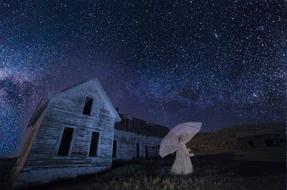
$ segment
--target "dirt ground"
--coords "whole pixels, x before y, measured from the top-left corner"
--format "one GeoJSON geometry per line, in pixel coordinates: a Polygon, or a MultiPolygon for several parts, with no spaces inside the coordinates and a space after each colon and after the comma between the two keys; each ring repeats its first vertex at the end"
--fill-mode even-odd
{"type": "Polygon", "coordinates": [[[121,162],[115,163],[111,170],[96,174],[87,176],[83,176],[73,179],[66,179],[27,189],[56,190],[93,190],[91,189],[116,190],[161,190],[183,190],[187,189],[200,190],[281,190],[285,189],[285,163],[254,162],[248,161],[234,161],[231,155],[216,155],[214,156],[198,156],[191,159],[194,166],[194,173],[188,176],[175,176],[169,174],[169,170],[172,164],[174,158],[170,157],[165,159],[145,160],[136,160],[125,163],[121,162]]]}

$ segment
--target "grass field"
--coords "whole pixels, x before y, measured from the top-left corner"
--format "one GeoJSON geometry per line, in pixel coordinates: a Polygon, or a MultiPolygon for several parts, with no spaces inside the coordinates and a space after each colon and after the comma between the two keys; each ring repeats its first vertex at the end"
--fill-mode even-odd
{"type": "Polygon", "coordinates": [[[70,179],[62,180],[41,186],[34,187],[33,189],[50,190],[52,189],[63,190],[67,189],[72,190],[90,190],[94,189],[113,190],[172,190],[176,189],[181,190],[189,189],[198,190],[281,190],[285,189],[285,163],[279,163],[255,162],[240,161],[236,161],[227,155],[215,156],[203,156],[191,158],[194,166],[194,173],[188,176],[176,176],[168,174],[173,161],[173,158],[151,160],[137,160],[127,163],[118,163],[110,170],[102,173],[70,179]]]}

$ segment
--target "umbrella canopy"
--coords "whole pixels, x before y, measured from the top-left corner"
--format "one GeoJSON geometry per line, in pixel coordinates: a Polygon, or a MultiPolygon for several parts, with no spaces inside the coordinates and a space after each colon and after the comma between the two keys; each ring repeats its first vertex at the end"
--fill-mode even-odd
{"type": "Polygon", "coordinates": [[[169,131],[169,132],[162,140],[160,146],[159,154],[161,157],[165,157],[165,156],[174,152],[177,150],[180,144],[180,142],[186,143],[190,141],[200,130],[202,125],[202,123],[198,122],[188,122],[186,123],[182,123],[178,125],[169,131]]]}
{"type": "Polygon", "coordinates": [[[182,141],[186,143],[188,142],[200,131],[202,124],[201,122],[185,122],[187,123],[182,123],[177,125],[177,126],[170,130],[176,134],[180,141],[182,141]]]}

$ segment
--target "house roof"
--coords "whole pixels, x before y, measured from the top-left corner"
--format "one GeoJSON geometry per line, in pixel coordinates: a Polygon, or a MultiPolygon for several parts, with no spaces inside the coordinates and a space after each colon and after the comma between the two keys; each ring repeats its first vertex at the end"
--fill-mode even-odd
{"type": "Polygon", "coordinates": [[[160,137],[164,137],[168,132],[170,130],[166,127],[139,119],[137,118],[131,118],[130,114],[129,116],[128,114],[128,118],[126,114],[120,114],[121,118],[122,118],[121,122],[115,124],[115,129],[131,132],[137,134],[148,136],[160,137]],[[130,124],[128,125],[130,126],[125,126],[124,121],[125,119],[129,119],[130,124]]]}
{"type": "Polygon", "coordinates": [[[119,122],[121,119],[116,110],[110,99],[107,95],[103,87],[97,78],[94,78],[88,81],[84,82],[83,82],[79,84],[74,85],[63,90],[56,94],[60,94],[72,89],[86,85],[90,85],[96,88],[97,89],[100,96],[104,101],[107,107],[107,110],[112,114],[110,115],[114,116],[116,122],[119,122]]]}
{"type": "Polygon", "coordinates": [[[247,128],[242,129],[242,130],[237,132],[236,135],[237,138],[241,138],[254,136],[258,136],[274,134],[278,134],[280,135],[285,133],[285,130],[284,125],[279,125],[281,124],[275,125],[271,125],[272,124],[268,125],[258,125],[250,126],[247,128]]]}
{"type": "Polygon", "coordinates": [[[41,99],[36,108],[34,112],[31,117],[31,118],[28,123],[27,127],[29,127],[33,126],[44,111],[46,108],[49,102],[49,100],[47,99],[41,99]]]}
{"type": "Polygon", "coordinates": [[[32,115],[27,127],[33,126],[38,119],[47,107],[51,99],[53,99],[53,97],[59,94],[61,94],[69,90],[86,84],[87,85],[92,85],[96,87],[100,96],[104,101],[107,107],[107,109],[114,117],[116,122],[119,122],[121,119],[118,113],[115,109],[111,101],[107,95],[104,89],[98,80],[99,79],[94,78],[94,79],[75,85],[74,85],[59,92],[54,94],[54,96],[52,96],[46,99],[41,99],[32,115]]]}

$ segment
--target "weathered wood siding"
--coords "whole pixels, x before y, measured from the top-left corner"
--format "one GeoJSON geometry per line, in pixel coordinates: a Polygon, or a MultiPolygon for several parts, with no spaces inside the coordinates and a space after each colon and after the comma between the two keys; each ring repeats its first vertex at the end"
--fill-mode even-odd
{"type": "Polygon", "coordinates": [[[117,141],[117,154],[115,158],[113,159],[128,160],[138,157],[137,156],[137,142],[139,145],[139,157],[144,158],[152,158],[158,156],[159,144],[160,146],[161,139],[160,137],[146,136],[126,131],[120,130],[115,129],[115,133],[114,140],[117,141]],[[146,150],[146,146],[147,148],[147,153],[146,150]]]}
{"type": "Polygon", "coordinates": [[[105,103],[100,97],[97,90],[89,86],[81,86],[61,93],[52,98],[49,103],[44,117],[36,137],[33,141],[30,153],[26,162],[18,178],[18,183],[21,184],[32,182],[44,182],[49,181],[55,178],[68,177],[94,172],[110,167],[112,163],[112,144],[114,136],[114,123],[115,119],[107,109],[105,103]],[[73,138],[71,144],[69,156],[58,156],[57,154],[64,127],[69,127],[74,128],[73,138]],[[88,157],[91,137],[93,131],[99,132],[98,157],[88,157]],[[85,102],[86,96],[93,98],[93,104],[91,114],[91,116],[83,115],[82,113],[85,102]]]}

